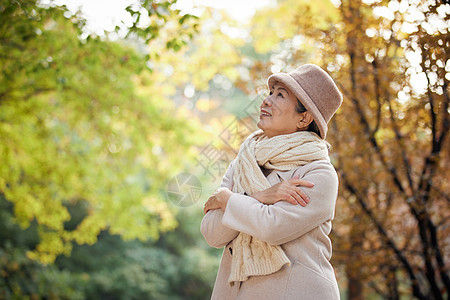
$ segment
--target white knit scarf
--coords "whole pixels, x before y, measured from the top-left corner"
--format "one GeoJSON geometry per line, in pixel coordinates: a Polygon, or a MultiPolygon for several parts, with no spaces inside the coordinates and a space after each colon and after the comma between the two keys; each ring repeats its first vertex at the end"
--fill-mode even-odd
{"type": "MultiPolygon", "coordinates": [[[[301,131],[290,134],[275,136],[269,139],[261,130],[257,130],[248,137],[241,146],[234,163],[234,170],[232,191],[236,193],[246,193],[250,194],[267,189],[271,186],[260,167],[284,171],[290,170],[317,160],[329,160],[327,143],[314,133],[306,131],[301,131]]],[[[231,286],[236,281],[245,281],[251,276],[274,274],[286,264],[290,264],[290,261],[280,246],[271,245],[247,234],[241,232],[233,243],[233,252],[230,276],[228,280],[231,286]]]]}

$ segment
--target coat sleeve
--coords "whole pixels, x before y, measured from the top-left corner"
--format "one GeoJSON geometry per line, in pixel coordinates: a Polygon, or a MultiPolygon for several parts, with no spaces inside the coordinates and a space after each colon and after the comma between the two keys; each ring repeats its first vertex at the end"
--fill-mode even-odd
{"type": "MultiPolygon", "coordinates": [[[[239,232],[223,225],[222,221],[224,213],[221,209],[217,209],[208,211],[204,217],[201,223],[201,232],[206,241],[211,247],[220,248],[227,244],[237,236],[239,232]]],[[[222,180],[220,187],[225,187],[232,190],[233,162],[231,162],[222,180]]]]}
{"type": "Polygon", "coordinates": [[[293,205],[286,201],[280,201],[272,205],[267,205],[263,204],[251,197],[238,194],[233,194],[228,201],[222,221],[224,225],[237,231],[246,233],[270,244],[275,245],[283,244],[293,240],[303,235],[316,227],[329,220],[333,220],[338,187],[338,178],[333,166],[327,162],[323,162],[319,163],[315,162],[314,167],[308,170],[303,174],[298,174],[301,172],[294,172],[292,177],[299,175],[301,179],[310,181],[315,184],[313,188],[302,188],[310,199],[310,203],[305,207],[298,205],[293,205]]]}

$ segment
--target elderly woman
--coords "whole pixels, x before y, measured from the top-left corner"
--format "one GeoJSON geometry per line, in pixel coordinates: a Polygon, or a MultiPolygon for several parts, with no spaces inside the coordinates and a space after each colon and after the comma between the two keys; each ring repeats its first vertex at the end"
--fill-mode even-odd
{"type": "Polygon", "coordinates": [[[208,200],[204,207],[205,214],[201,226],[201,232],[209,245],[218,248],[225,247],[211,299],[314,299],[339,299],[339,292],[334,272],[330,262],[332,246],[328,236],[334,215],[338,186],[337,174],[329,159],[326,138],[327,124],[342,103],[342,96],[332,79],[324,70],[309,63],[289,73],[277,73],[268,78],[269,95],[262,101],[260,117],[258,124],[259,130],[250,135],[241,146],[238,155],[231,163],[223,178],[221,185],[208,200]]]}

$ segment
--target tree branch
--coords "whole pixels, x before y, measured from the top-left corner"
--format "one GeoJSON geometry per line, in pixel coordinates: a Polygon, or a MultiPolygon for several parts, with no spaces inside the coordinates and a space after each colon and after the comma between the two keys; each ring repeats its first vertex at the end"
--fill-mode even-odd
{"type": "Polygon", "coordinates": [[[390,113],[390,117],[392,124],[392,128],[394,131],[397,142],[401,149],[400,149],[404,166],[405,166],[406,174],[409,186],[411,192],[414,192],[414,185],[411,173],[412,173],[411,167],[409,162],[407,158],[406,149],[406,148],[403,137],[401,134],[399,129],[395,118],[395,114],[393,110],[390,97],[388,93],[386,91],[385,95],[386,99],[387,99],[390,113]]]}
{"type": "MultiPolygon", "coordinates": [[[[356,97],[356,82],[355,69],[354,54],[353,50],[350,50],[349,55],[351,64],[350,68],[351,86],[352,91],[351,92],[350,98],[356,110],[363,128],[365,135],[368,139],[374,149],[375,153],[379,156],[380,161],[385,168],[391,175],[393,179],[395,184],[399,190],[407,196],[409,195],[404,188],[398,175],[395,167],[389,165],[377,142],[375,136],[371,134],[374,132],[370,129],[370,125],[363,111],[359,102],[356,97]]],[[[345,89],[342,90],[345,91],[345,89]]]]}
{"type": "Polygon", "coordinates": [[[372,62],[374,81],[375,98],[378,106],[377,107],[377,115],[375,128],[373,130],[371,134],[372,135],[374,136],[378,130],[381,122],[381,109],[382,103],[381,105],[380,87],[378,75],[378,70],[377,59],[375,58],[372,62]]]}
{"type": "Polygon", "coordinates": [[[446,265],[443,257],[440,250],[438,241],[437,236],[437,228],[433,223],[430,217],[426,221],[430,235],[431,247],[437,262],[438,266],[439,273],[446,288],[448,294],[449,292],[450,294],[450,279],[446,269],[446,265]]]}
{"type": "Polygon", "coordinates": [[[414,273],[413,269],[407,259],[394,243],[375,216],[375,215],[366,203],[363,196],[355,187],[351,185],[347,178],[345,173],[340,169],[340,174],[344,184],[347,190],[356,197],[356,198],[363,210],[375,226],[378,232],[388,247],[389,246],[391,248],[399,260],[401,262],[411,281],[414,296],[418,298],[423,300],[427,299],[423,294],[418,284],[418,280],[414,273]]]}

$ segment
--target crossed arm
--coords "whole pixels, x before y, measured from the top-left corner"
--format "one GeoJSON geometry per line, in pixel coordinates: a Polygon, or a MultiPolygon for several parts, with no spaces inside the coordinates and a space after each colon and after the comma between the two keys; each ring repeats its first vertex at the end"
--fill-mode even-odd
{"type": "Polygon", "coordinates": [[[249,196],[231,192],[233,169],[231,164],[225,175],[220,187],[210,198],[205,205],[205,215],[202,222],[201,231],[207,243],[212,247],[221,248],[237,237],[241,231],[271,244],[282,244],[299,237],[329,220],[333,219],[338,187],[337,175],[332,165],[326,162],[314,162],[307,169],[303,168],[294,174],[300,176],[308,188],[302,188],[304,194],[296,192],[301,189],[295,184],[300,183],[295,176],[259,193],[249,196]],[[309,187],[308,182],[314,182],[314,187],[309,187]],[[298,197],[302,198],[304,203],[297,201],[298,197]],[[312,199],[308,203],[307,198],[312,199]]]}
{"type": "MultiPolygon", "coordinates": [[[[248,195],[264,204],[269,205],[274,204],[280,201],[286,201],[294,205],[306,206],[310,201],[308,197],[298,186],[313,187],[315,183],[300,179],[295,175],[292,179],[286,180],[274,185],[268,189],[248,195]]],[[[226,206],[230,197],[233,194],[228,187],[219,187],[210,197],[204,206],[204,212],[205,214],[210,210],[220,209],[225,212],[226,206]]]]}
{"type": "Polygon", "coordinates": [[[232,186],[232,166],[227,171],[220,187],[210,198],[205,205],[205,215],[202,222],[201,231],[209,245],[218,248],[222,247],[232,240],[241,232],[251,235],[272,244],[281,244],[297,238],[323,223],[333,218],[338,184],[336,172],[330,164],[325,162],[319,162],[300,175],[303,181],[299,181],[296,177],[282,182],[260,193],[248,196],[231,192],[232,186]],[[298,183],[309,186],[300,193],[298,183]],[[314,182],[314,187],[307,183],[314,182]],[[311,199],[310,203],[307,198],[311,199]]]}

